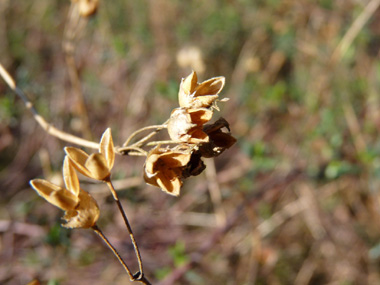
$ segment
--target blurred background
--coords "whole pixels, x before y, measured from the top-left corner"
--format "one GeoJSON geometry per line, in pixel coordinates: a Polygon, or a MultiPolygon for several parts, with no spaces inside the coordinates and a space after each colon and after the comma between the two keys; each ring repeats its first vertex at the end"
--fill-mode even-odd
{"type": "MultiPolygon", "coordinates": [[[[269,0],[148,1],[126,0],[100,1],[97,13],[89,18],[80,17],[70,1],[50,0],[20,1],[1,0],[0,5],[0,61],[9,71],[43,117],[58,128],[75,135],[98,142],[106,127],[111,127],[116,146],[121,145],[132,132],[144,126],[163,123],[178,105],[177,96],[180,80],[195,69],[200,82],[214,76],[226,76],[226,85],[220,96],[230,98],[230,102],[218,104],[222,110],[213,117],[223,116],[229,122],[237,143],[214,160],[206,160],[207,168],[201,175],[187,179],[178,198],[166,195],[160,189],[145,185],[142,179],[144,159],[140,157],[117,156],[112,176],[131,223],[141,251],[147,277],[155,284],[326,284],[380,284],[380,207],[379,203],[380,171],[380,96],[380,19],[379,0],[269,0]]],[[[46,284],[130,284],[120,264],[99,238],[89,230],[68,230],[60,226],[62,212],[38,196],[28,185],[30,179],[41,177],[60,184],[64,142],[46,134],[35,121],[20,99],[0,79],[0,284],[26,284],[34,279],[46,284]]],[[[102,210],[99,225],[130,266],[135,270],[137,266],[127,230],[105,186],[83,179],[82,187],[92,193],[102,210]]],[[[164,130],[157,138],[166,139],[168,134],[164,130]]]]}

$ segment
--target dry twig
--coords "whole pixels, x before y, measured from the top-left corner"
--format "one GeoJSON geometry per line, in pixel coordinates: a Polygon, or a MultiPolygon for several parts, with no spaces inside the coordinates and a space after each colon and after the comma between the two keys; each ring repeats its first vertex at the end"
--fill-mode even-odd
{"type": "Polygon", "coordinates": [[[32,112],[34,118],[38,123],[47,133],[64,141],[78,145],[95,149],[99,149],[99,144],[91,141],[86,140],[81,138],[62,131],[56,128],[50,124],[40,115],[21,89],[16,86],[15,80],[11,76],[6,70],[0,62],[0,74],[1,76],[7,84],[25,104],[26,108],[32,112]]]}
{"type": "Polygon", "coordinates": [[[331,58],[333,62],[340,60],[345,54],[348,49],[363,27],[378,8],[380,5],[380,0],[371,0],[366,6],[362,12],[355,20],[347,31],[342,39],[334,51],[331,58]]]}

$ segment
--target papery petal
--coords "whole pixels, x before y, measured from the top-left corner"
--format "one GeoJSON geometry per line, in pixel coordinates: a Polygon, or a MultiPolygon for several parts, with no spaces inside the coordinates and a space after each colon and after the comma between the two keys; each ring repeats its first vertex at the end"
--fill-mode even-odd
{"type": "Polygon", "coordinates": [[[187,109],[187,113],[189,113],[191,119],[191,123],[198,125],[196,126],[201,126],[210,121],[213,115],[213,111],[209,109],[204,108],[201,108],[197,109],[187,109]]]}
{"type": "Polygon", "coordinates": [[[173,149],[163,149],[158,146],[149,152],[144,168],[144,179],[146,183],[161,188],[165,192],[171,195],[177,196],[179,195],[181,184],[182,168],[188,164],[191,158],[192,149],[187,145],[180,145],[173,149]]]}
{"type": "Polygon", "coordinates": [[[212,106],[214,102],[218,99],[219,95],[205,95],[203,96],[198,96],[192,99],[191,103],[189,105],[190,108],[207,108],[212,106]]]}
{"type": "Polygon", "coordinates": [[[175,153],[171,151],[165,153],[160,156],[160,161],[161,159],[164,163],[162,164],[166,167],[164,168],[176,168],[184,166],[190,161],[191,155],[190,153],[175,153]]]}
{"type": "Polygon", "coordinates": [[[157,147],[150,151],[148,155],[144,166],[147,177],[151,177],[156,174],[156,173],[168,168],[176,168],[184,166],[189,162],[191,155],[189,146],[183,149],[179,149],[175,151],[157,147]]]}
{"type": "Polygon", "coordinates": [[[192,71],[192,73],[182,80],[182,89],[184,93],[189,95],[192,94],[197,86],[197,75],[195,71],[192,71]]]}
{"type": "Polygon", "coordinates": [[[157,162],[161,155],[159,154],[150,154],[152,155],[148,155],[148,156],[145,163],[145,169],[147,173],[148,176],[151,176],[155,174],[156,170],[155,171],[155,166],[157,162]]]}
{"type": "Polygon", "coordinates": [[[216,95],[220,93],[224,86],[225,82],[225,77],[221,76],[219,77],[215,77],[205,81],[198,85],[196,89],[196,97],[200,96],[209,95],[216,95]]]}
{"type": "MultiPolygon", "coordinates": [[[[160,172],[158,172],[152,177],[147,177],[144,173],[144,179],[147,184],[157,187],[161,188],[161,190],[169,194],[174,196],[178,196],[180,192],[180,190],[182,183],[178,177],[170,176],[169,177],[160,172]]],[[[173,174],[174,174],[174,171],[173,171],[168,170],[173,174]]],[[[167,169],[166,172],[168,171],[167,169]]]]}
{"type": "Polygon", "coordinates": [[[85,164],[88,158],[89,157],[87,153],[80,149],[73,147],[65,147],[64,150],[67,155],[73,163],[73,166],[82,174],[88,177],[91,177],[91,173],[87,168],[86,170],[85,164]]]}
{"type": "Polygon", "coordinates": [[[95,225],[99,217],[100,213],[98,205],[96,201],[90,194],[85,191],[81,189],[79,195],[79,199],[80,201],[78,205],[75,210],[67,211],[63,217],[68,223],[61,225],[68,228],[89,228],[95,225]]]}
{"type": "Polygon", "coordinates": [[[34,179],[30,181],[30,185],[32,186],[34,190],[36,190],[39,195],[46,199],[45,197],[48,196],[50,196],[51,193],[55,191],[59,191],[65,188],[63,188],[48,181],[43,179],[34,179]]]}
{"type": "Polygon", "coordinates": [[[204,143],[209,142],[209,138],[207,134],[200,128],[193,128],[189,133],[190,137],[191,138],[187,140],[187,142],[193,144],[204,143]]]}
{"type": "Polygon", "coordinates": [[[30,181],[30,184],[35,191],[42,197],[50,203],[59,208],[66,210],[72,209],[76,206],[78,202],[77,197],[67,190],[50,182],[46,180],[40,179],[35,179],[30,181]]]}
{"type": "Polygon", "coordinates": [[[179,178],[177,173],[172,170],[168,170],[166,171],[158,174],[156,179],[157,183],[162,190],[167,193],[174,196],[178,196],[180,193],[180,189],[182,185],[182,181],[179,178]]]}
{"type": "Polygon", "coordinates": [[[144,180],[147,184],[158,187],[160,186],[157,184],[157,173],[153,174],[154,175],[149,175],[145,170],[144,172],[144,180]]]}
{"type": "Polygon", "coordinates": [[[109,127],[103,134],[100,143],[100,147],[99,152],[104,155],[105,158],[107,162],[109,170],[111,170],[114,164],[115,154],[114,150],[114,146],[112,137],[111,130],[109,127]]]}
{"type": "Polygon", "coordinates": [[[196,88],[198,84],[197,83],[197,76],[194,70],[191,74],[181,81],[180,87],[178,95],[179,103],[180,107],[190,107],[191,103],[193,99],[193,95],[192,95],[196,88]]]}
{"type": "Polygon", "coordinates": [[[74,168],[72,165],[72,161],[68,158],[70,157],[65,156],[63,166],[63,177],[65,184],[66,188],[75,196],[77,197],[79,194],[80,187],[78,178],[74,168]]]}
{"type": "Polygon", "coordinates": [[[87,168],[90,173],[90,177],[99,180],[103,180],[110,176],[110,171],[108,167],[107,162],[103,154],[97,153],[90,155],[85,164],[86,170],[87,168]]]}
{"type": "Polygon", "coordinates": [[[78,201],[77,197],[72,194],[72,193],[65,189],[63,189],[59,191],[55,191],[51,193],[49,199],[45,199],[50,203],[63,210],[70,210],[75,208],[78,203],[78,201]]]}

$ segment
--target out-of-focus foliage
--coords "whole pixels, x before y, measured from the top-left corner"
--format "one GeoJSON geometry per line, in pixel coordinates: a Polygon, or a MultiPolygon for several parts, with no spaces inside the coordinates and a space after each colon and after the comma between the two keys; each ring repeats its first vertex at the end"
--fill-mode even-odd
{"type": "MultiPolygon", "coordinates": [[[[175,284],[378,284],[380,221],[379,189],[380,185],[380,58],[380,12],[375,10],[343,55],[336,51],[344,36],[370,1],[247,0],[171,1],[136,1],[130,0],[100,1],[97,14],[74,25],[73,53],[87,112],[79,108],[80,98],[69,74],[70,66],[63,46],[65,26],[72,20],[68,17],[70,1],[35,0],[31,1],[0,1],[0,59],[45,118],[59,128],[98,142],[104,129],[111,127],[115,145],[121,145],[132,132],[147,125],[163,123],[177,105],[177,93],[181,79],[195,69],[200,80],[223,75],[227,81],[220,97],[230,97],[229,104],[221,104],[221,115],[227,119],[237,143],[214,161],[216,172],[212,171],[212,161],[208,161],[205,173],[185,182],[179,198],[169,196],[142,182],[144,159],[117,156],[114,167],[121,199],[126,208],[143,256],[147,276],[153,281],[167,278],[192,258],[224,223],[240,210],[238,219],[175,284]],[[287,175],[297,170],[298,176],[287,175]],[[83,122],[88,117],[89,127],[83,122]]],[[[20,100],[16,99],[4,83],[0,80],[0,284],[25,284],[35,279],[51,284],[126,284],[128,279],[121,266],[95,235],[85,230],[69,231],[56,229],[54,225],[61,223],[59,210],[46,204],[27,184],[30,179],[41,176],[59,185],[64,143],[46,134],[34,121],[20,100]]],[[[88,183],[86,188],[97,200],[102,213],[98,222],[126,260],[133,255],[128,235],[104,186],[88,183]]]]}

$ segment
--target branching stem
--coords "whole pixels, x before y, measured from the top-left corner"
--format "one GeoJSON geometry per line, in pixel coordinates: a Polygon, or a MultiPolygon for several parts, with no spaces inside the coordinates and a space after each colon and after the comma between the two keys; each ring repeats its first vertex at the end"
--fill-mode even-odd
{"type": "Polygon", "coordinates": [[[147,152],[144,150],[138,147],[129,146],[126,146],[122,147],[116,147],[115,150],[117,153],[130,155],[132,153],[136,155],[147,156],[147,152]]]}
{"type": "Polygon", "coordinates": [[[145,127],[138,130],[131,134],[124,144],[123,145],[124,147],[128,146],[128,145],[135,136],[144,131],[151,129],[157,129],[148,135],[132,145],[133,146],[140,146],[149,139],[156,134],[161,130],[165,128],[167,128],[167,124],[168,120],[166,122],[161,125],[154,125],[145,127]]]}
{"type": "Polygon", "coordinates": [[[99,235],[106,244],[111,250],[121,264],[129,275],[131,281],[135,281],[140,282],[140,283],[149,285],[151,284],[145,277],[141,271],[135,274],[132,274],[132,273],[127,265],[124,261],[123,259],[118,252],[109,241],[97,225],[95,225],[91,227],[97,235],[99,235]]]}

